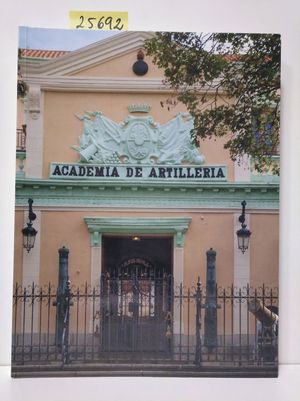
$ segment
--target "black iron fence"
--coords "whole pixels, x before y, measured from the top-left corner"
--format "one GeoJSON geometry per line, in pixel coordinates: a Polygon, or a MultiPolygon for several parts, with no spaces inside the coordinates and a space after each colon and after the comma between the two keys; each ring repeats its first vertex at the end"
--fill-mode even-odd
{"type": "Polygon", "coordinates": [[[13,326],[12,359],[13,366],[32,364],[51,364],[58,362],[64,365],[75,363],[106,363],[115,364],[128,362],[184,365],[199,368],[216,366],[226,368],[234,367],[277,366],[278,306],[278,291],[265,286],[255,289],[248,286],[244,288],[221,288],[216,286],[214,291],[202,286],[199,280],[194,286],[188,287],[174,284],[172,277],[164,275],[163,277],[102,277],[99,287],[91,288],[88,284],[75,288],[68,284],[64,294],[60,295],[54,285],[22,287],[16,284],[13,299],[13,326]],[[64,312],[63,316],[57,313],[59,304],[64,312]],[[63,327],[62,331],[57,327],[63,327]]]}

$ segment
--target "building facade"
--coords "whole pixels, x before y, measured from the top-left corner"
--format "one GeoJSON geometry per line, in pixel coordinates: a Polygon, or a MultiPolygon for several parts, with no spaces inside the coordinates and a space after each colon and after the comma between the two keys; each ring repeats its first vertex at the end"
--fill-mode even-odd
{"type": "MultiPolygon", "coordinates": [[[[200,141],[199,150],[191,143],[189,134],[194,122],[180,102],[172,107],[162,106],[172,94],[163,83],[163,74],[141,50],[150,33],[122,33],[75,51],[51,55],[47,52],[41,57],[26,55],[22,65],[24,81],[29,85],[26,100],[19,100],[18,124],[20,141],[17,148],[14,280],[24,288],[35,284],[40,287],[49,284],[59,287],[59,248],[68,248],[68,278],[73,289],[85,285],[92,289],[101,286],[101,277],[126,277],[134,268],[140,281],[148,275],[172,276],[174,286],[185,288],[196,286],[199,276],[202,284],[207,283],[208,260],[207,251],[212,248],[216,252],[215,269],[215,283],[223,288],[259,288],[264,284],[270,288],[278,287],[279,182],[278,178],[268,174],[257,174],[252,168],[250,158],[234,163],[223,146],[224,139],[200,141]],[[28,198],[33,199],[33,209],[36,216],[33,225],[37,232],[34,246],[29,252],[23,248],[22,230],[28,219],[28,198]],[[249,248],[243,254],[238,247],[236,233],[240,226],[241,203],[247,201],[246,222],[252,233],[249,248]],[[142,75],[132,67],[137,63],[147,63],[147,72],[142,75]],[[26,146],[22,139],[26,131],[26,146]]],[[[139,316],[154,316],[156,304],[150,300],[158,296],[151,284],[147,289],[148,299],[138,312],[139,316]]],[[[188,324],[180,315],[182,309],[174,308],[169,329],[175,335],[184,331],[188,324]]],[[[226,323],[223,333],[239,334],[249,332],[246,318],[238,318],[238,309],[236,323],[226,323]]],[[[132,317],[134,292],[127,304],[120,306],[122,298],[118,297],[118,313],[132,317]]],[[[37,327],[44,324],[36,307],[26,325],[37,327]]],[[[96,306],[89,314],[86,328],[94,324],[96,306]]],[[[164,317],[164,337],[168,332],[168,319],[164,317]]],[[[223,324],[219,318],[219,330],[223,324]]]]}

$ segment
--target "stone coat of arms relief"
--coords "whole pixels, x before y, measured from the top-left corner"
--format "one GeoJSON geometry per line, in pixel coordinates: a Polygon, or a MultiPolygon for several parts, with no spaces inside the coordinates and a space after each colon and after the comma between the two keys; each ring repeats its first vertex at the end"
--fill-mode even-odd
{"type": "Polygon", "coordinates": [[[79,146],[72,146],[80,155],[80,162],[98,164],[184,164],[190,164],[199,165],[204,163],[204,157],[192,142],[190,133],[194,126],[192,116],[187,113],[178,113],[173,119],[162,125],[155,123],[152,117],[140,117],[128,116],[125,121],[119,124],[106,117],[99,111],[87,112],[82,116],[78,117],[83,123],[83,132],[79,140],[79,146]]]}

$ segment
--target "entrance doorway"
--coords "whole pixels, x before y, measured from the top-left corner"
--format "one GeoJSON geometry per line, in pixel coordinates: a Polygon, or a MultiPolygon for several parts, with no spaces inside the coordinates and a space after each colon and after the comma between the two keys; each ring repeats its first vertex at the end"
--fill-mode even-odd
{"type": "Polygon", "coordinates": [[[147,358],[151,355],[167,355],[171,350],[171,340],[172,290],[173,282],[172,278],[173,246],[173,237],[123,236],[103,236],[103,273],[101,278],[102,306],[102,348],[104,352],[116,353],[119,358],[132,352],[132,357],[147,358]]]}

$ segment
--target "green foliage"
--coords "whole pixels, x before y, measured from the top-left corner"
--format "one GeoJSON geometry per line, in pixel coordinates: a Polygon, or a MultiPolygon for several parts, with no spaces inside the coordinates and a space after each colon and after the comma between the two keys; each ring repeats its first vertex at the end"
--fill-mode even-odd
{"type": "Polygon", "coordinates": [[[196,144],[202,138],[210,138],[214,136],[225,136],[227,140],[224,147],[229,150],[232,160],[239,160],[243,155],[248,154],[255,160],[255,166],[258,171],[269,169],[278,174],[279,170],[278,165],[273,163],[272,155],[277,151],[279,144],[280,63],[280,36],[268,34],[221,34],[217,33],[205,34],[162,32],[156,33],[155,37],[147,41],[145,47],[147,54],[151,56],[155,64],[164,70],[165,82],[173,91],[174,95],[168,101],[168,107],[178,101],[183,102],[194,118],[195,126],[192,136],[196,144]]]}
{"type": "Polygon", "coordinates": [[[17,90],[17,96],[19,100],[19,98],[23,98],[26,96],[28,89],[28,87],[24,80],[22,78],[20,65],[20,61],[22,57],[21,49],[19,49],[18,52],[18,71],[17,90]]]}

